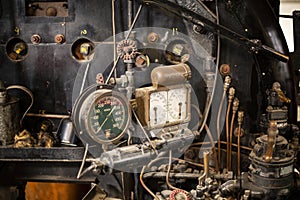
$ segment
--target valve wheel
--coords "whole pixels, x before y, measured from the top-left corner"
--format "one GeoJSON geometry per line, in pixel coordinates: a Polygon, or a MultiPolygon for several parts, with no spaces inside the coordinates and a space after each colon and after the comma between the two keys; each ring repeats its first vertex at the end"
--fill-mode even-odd
{"type": "Polygon", "coordinates": [[[191,200],[190,195],[187,191],[180,189],[175,189],[177,190],[173,190],[170,195],[169,198],[169,200],[191,200]]]}
{"type": "Polygon", "coordinates": [[[137,48],[136,43],[134,40],[129,39],[127,40],[123,40],[118,44],[117,48],[117,52],[119,57],[124,60],[129,60],[135,58],[137,52],[137,48]]]}

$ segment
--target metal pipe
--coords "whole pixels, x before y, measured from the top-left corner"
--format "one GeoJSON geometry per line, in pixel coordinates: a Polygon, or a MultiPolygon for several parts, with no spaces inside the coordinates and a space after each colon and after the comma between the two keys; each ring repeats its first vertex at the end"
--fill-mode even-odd
{"type": "Polygon", "coordinates": [[[70,116],[68,115],[50,114],[41,114],[31,113],[27,113],[26,116],[29,117],[37,117],[50,118],[63,119],[70,118],[70,116]]]}
{"type": "Polygon", "coordinates": [[[215,146],[214,140],[211,132],[208,126],[205,124],[205,128],[211,144],[212,146],[212,151],[214,159],[215,165],[215,169],[217,173],[219,170],[219,163],[218,163],[216,151],[215,146]]]}
{"type": "MultiPolygon", "coordinates": [[[[199,174],[197,173],[169,173],[169,178],[178,179],[183,179],[181,178],[188,179],[197,179],[199,178],[199,174]]],[[[154,178],[165,178],[167,176],[167,172],[148,172],[143,175],[143,176],[144,179],[151,178],[149,179],[154,178]]]]}
{"type": "Polygon", "coordinates": [[[236,98],[235,97],[233,104],[232,112],[232,116],[230,128],[230,135],[229,150],[229,169],[227,170],[231,171],[232,159],[232,140],[233,134],[234,122],[236,113],[238,109],[239,104],[239,100],[236,98]]]}
{"type": "Polygon", "coordinates": [[[230,157],[229,152],[230,147],[229,144],[229,116],[232,102],[234,97],[235,91],[236,90],[232,87],[229,89],[228,104],[226,115],[226,125],[225,123],[226,129],[226,155],[227,153],[226,160],[226,169],[229,170],[229,155],[230,157]]]}
{"type": "Polygon", "coordinates": [[[128,28],[129,30],[132,24],[133,9],[133,1],[132,0],[128,0],[128,28]]]}
{"type": "Polygon", "coordinates": [[[241,148],[240,139],[242,135],[241,128],[243,121],[244,116],[244,112],[243,111],[239,111],[238,114],[238,134],[237,132],[238,136],[237,134],[238,139],[237,144],[238,142],[237,146],[238,144],[238,164],[237,162],[238,166],[238,176],[242,175],[241,174],[241,154],[240,150],[241,148]]]}
{"type": "Polygon", "coordinates": [[[209,153],[210,152],[207,151],[203,152],[203,156],[204,160],[203,163],[204,161],[204,170],[205,178],[208,178],[209,176],[209,153]]]}
{"type": "Polygon", "coordinates": [[[147,187],[143,180],[143,176],[146,166],[143,166],[142,170],[141,171],[139,179],[140,179],[140,182],[143,187],[155,200],[159,200],[157,196],[147,187]]]}
{"type": "MultiPolygon", "coordinates": [[[[221,115],[223,108],[226,95],[226,93],[228,89],[231,82],[231,78],[230,76],[226,76],[225,78],[223,90],[223,93],[221,101],[219,105],[219,108],[217,118],[217,129],[218,145],[218,165],[220,168],[221,164],[221,136],[220,123],[221,115]]],[[[220,170],[222,169],[217,169],[220,170]]]]}

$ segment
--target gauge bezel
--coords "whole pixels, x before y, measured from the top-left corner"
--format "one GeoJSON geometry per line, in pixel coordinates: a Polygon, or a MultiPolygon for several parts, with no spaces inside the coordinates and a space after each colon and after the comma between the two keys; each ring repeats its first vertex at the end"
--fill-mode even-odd
{"type": "MultiPolygon", "coordinates": [[[[98,143],[105,144],[114,143],[120,140],[124,135],[129,125],[129,124],[131,117],[130,106],[128,101],[126,97],[120,92],[116,90],[106,89],[99,89],[90,94],[88,98],[83,102],[83,106],[80,116],[81,114],[81,126],[85,127],[86,131],[87,129],[87,134],[98,143]],[[124,121],[122,124],[121,130],[122,130],[117,136],[111,139],[100,139],[100,136],[96,136],[99,135],[93,129],[89,119],[90,115],[90,113],[94,110],[93,105],[95,105],[99,99],[106,98],[108,97],[112,97],[118,99],[119,102],[121,102],[124,109],[124,121]]],[[[102,134],[104,134],[103,130],[101,129],[102,134]]]]}
{"type": "MultiPolygon", "coordinates": [[[[83,121],[81,115],[83,111],[83,105],[87,98],[96,91],[105,90],[114,91],[115,94],[116,90],[112,87],[114,86],[104,84],[98,85],[100,84],[93,84],[85,89],[81,94],[76,100],[73,107],[72,114],[72,119],[74,126],[76,136],[77,136],[84,145],[88,144],[89,146],[89,152],[95,157],[99,157],[103,151],[102,145],[105,144],[118,142],[117,141],[121,136],[112,140],[100,141],[91,136],[94,134],[90,134],[83,121]]],[[[129,101],[126,99],[126,104],[128,112],[128,121],[126,126],[126,130],[123,131],[122,136],[123,136],[128,127],[129,124],[131,120],[131,111],[129,105],[129,101]]],[[[126,98],[123,94],[118,95],[125,98],[126,98]]],[[[116,92],[120,93],[119,91],[116,92]]]]}

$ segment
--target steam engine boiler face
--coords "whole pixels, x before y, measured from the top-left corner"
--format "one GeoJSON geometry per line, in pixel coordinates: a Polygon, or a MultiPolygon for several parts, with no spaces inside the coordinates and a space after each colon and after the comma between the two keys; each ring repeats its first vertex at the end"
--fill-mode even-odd
{"type": "Polygon", "coordinates": [[[298,148],[297,102],[293,64],[298,62],[297,57],[292,58],[276,16],[276,2],[269,0],[197,1],[173,0],[91,0],[87,2],[75,0],[47,1],[15,0],[0,3],[0,20],[3,30],[0,34],[0,81],[0,149],[1,177],[11,177],[0,181],[4,185],[14,185],[29,181],[52,181],[80,183],[94,183],[86,198],[90,199],[97,194],[106,199],[158,199],[163,200],[188,199],[292,199],[297,193],[298,169],[298,148]]]}

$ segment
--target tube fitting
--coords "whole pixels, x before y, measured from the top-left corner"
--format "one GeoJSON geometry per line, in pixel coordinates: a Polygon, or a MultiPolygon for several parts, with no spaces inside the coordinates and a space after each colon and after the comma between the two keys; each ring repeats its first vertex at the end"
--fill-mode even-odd
{"type": "Polygon", "coordinates": [[[243,122],[244,118],[244,112],[242,111],[238,111],[238,125],[241,126],[243,122]]]}
{"type": "Polygon", "coordinates": [[[235,91],[236,90],[232,87],[230,88],[229,89],[229,95],[228,99],[229,103],[231,103],[234,97],[235,91]]]}
{"type": "Polygon", "coordinates": [[[234,98],[233,105],[233,109],[232,107],[233,113],[234,115],[237,111],[239,106],[239,102],[238,98],[234,98]]]}
{"type": "Polygon", "coordinates": [[[226,76],[224,82],[224,91],[227,91],[230,85],[231,81],[231,77],[230,76],[226,76]]]}

